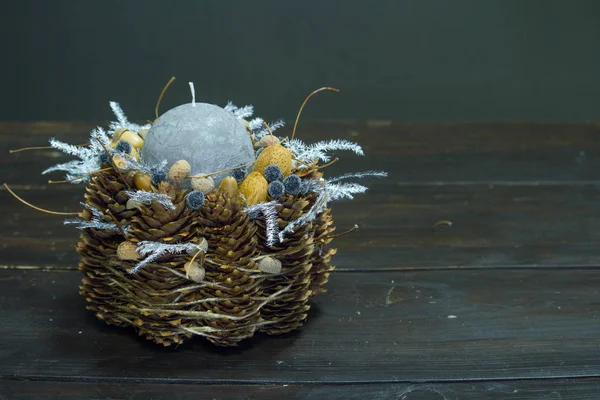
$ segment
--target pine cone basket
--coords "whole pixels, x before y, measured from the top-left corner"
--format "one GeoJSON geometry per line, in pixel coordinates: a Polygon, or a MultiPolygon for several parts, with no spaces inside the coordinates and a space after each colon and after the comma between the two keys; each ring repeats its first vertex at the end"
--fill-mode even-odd
{"type": "Polygon", "coordinates": [[[386,175],[378,172],[351,173],[328,180],[323,178],[321,162],[330,162],[329,151],[348,150],[362,156],[362,149],[357,144],[343,140],[324,141],[308,145],[298,139],[288,140],[274,136],[272,131],[283,123],[264,128],[262,119],[245,120],[252,112],[252,106],[237,108],[230,103],[225,107],[193,102],[168,111],[153,123],[143,126],[130,123],[116,102],[110,104],[119,121],[112,122],[108,132],[99,127],[91,131],[89,145],[77,146],[51,139],[51,146],[78,159],[51,167],[44,172],[65,171],[67,182],[86,182],[83,209],[76,218],[64,221],[82,230],[76,250],[81,254],[79,269],[83,275],[80,293],[88,303],[87,308],[107,324],[135,329],[140,336],[164,346],[179,344],[194,336],[202,336],[217,346],[234,346],[258,332],[274,335],[287,333],[299,328],[307,318],[311,297],[323,292],[333,267],[330,260],[337,251],[330,247],[332,240],[345,234],[334,235],[335,228],[328,203],[367,191],[365,186],[346,182],[347,178],[386,175]]]}

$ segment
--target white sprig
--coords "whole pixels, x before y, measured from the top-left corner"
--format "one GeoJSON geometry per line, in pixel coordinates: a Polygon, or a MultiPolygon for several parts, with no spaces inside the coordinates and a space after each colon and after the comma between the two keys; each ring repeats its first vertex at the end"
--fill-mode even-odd
{"type": "Polygon", "coordinates": [[[168,254],[178,254],[202,250],[201,246],[191,243],[171,244],[149,241],[142,241],[138,243],[137,250],[140,255],[145,258],[133,267],[130,273],[135,273],[148,264],[168,254]]]}
{"type": "Polygon", "coordinates": [[[276,207],[279,203],[275,201],[260,203],[245,208],[245,210],[251,219],[258,219],[261,214],[264,218],[266,223],[266,229],[267,245],[270,246],[276,245],[279,233],[279,229],[277,219],[279,214],[276,207]]]}
{"type": "MultiPolygon", "coordinates": [[[[85,203],[81,203],[85,207],[90,210],[92,214],[92,218],[88,220],[81,218],[66,219],[64,222],[65,225],[76,225],[76,229],[82,229],[93,228],[103,230],[111,231],[120,232],[120,230],[116,223],[111,221],[109,222],[105,221],[105,216],[100,210],[85,203]]],[[[126,226],[121,226],[126,233],[128,227],[126,226]]]]}
{"type": "Polygon", "coordinates": [[[129,121],[126,116],[124,112],[120,106],[118,102],[111,101],[109,103],[112,110],[114,114],[118,121],[111,122],[109,126],[111,130],[115,131],[119,129],[124,128],[132,131],[137,132],[142,129],[148,129],[152,126],[150,124],[142,125],[136,124],[129,121]]]}
{"type": "MultiPolygon", "coordinates": [[[[253,134],[255,135],[256,139],[259,139],[265,136],[270,134],[269,130],[264,126],[264,120],[263,123],[261,127],[256,129],[253,129],[253,134]]],[[[279,119],[279,120],[274,121],[269,124],[269,128],[271,129],[271,133],[282,127],[286,124],[285,123],[283,119],[279,119]]]]}
{"type": "Polygon", "coordinates": [[[347,179],[354,178],[376,177],[379,178],[387,177],[389,173],[380,171],[363,171],[365,172],[347,173],[340,176],[328,179],[328,183],[332,183],[347,179]]]}
{"type": "MultiPolygon", "coordinates": [[[[320,193],[314,204],[309,211],[297,219],[289,223],[278,235],[280,242],[283,242],[286,234],[294,232],[295,228],[303,225],[314,220],[327,206],[329,202],[345,198],[349,199],[353,199],[355,194],[367,192],[368,188],[362,185],[355,183],[332,183],[328,182],[323,184],[324,181],[315,181],[316,183],[311,190],[320,193]]],[[[309,185],[307,185],[308,190],[309,185]]]]}
{"type": "Polygon", "coordinates": [[[243,107],[238,107],[234,105],[230,100],[227,105],[223,108],[229,112],[235,117],[239,119],[242,119],[247,118],[252,116],[254,111],[254,107],[251,105],[247,105],[243,107]]]}
{"type": "Polygon", "coordinates": [[[141,190],[134,191],[126,190],[125,193],[130,197],[128,198],[132,200],[146,205],[150,205],[153,201],[157,202],[167,209],[172,210],[176,209],[170,197],[166,194],[161,193],[149,192],[141,190]]]}
{"type": "Polygon", "coordinates": [[[249,126],[251,131],[254,131],[260,129],[264,126],[264,119],[258,117],[249,121],[249,126]]]}
{"type": "MultiPolygon", "coordinates": [[[[331,156],[327,154],[329,152],[339,150],[351,151],[358,155],[363,156],[364,154],[362,147],[356,143],[341,139],[317,142],[309,145],[298,139],[292,139],[294,140],[287,141],[285,145],[294,153],[296,158],[306,164],[310,164],[318,159],[325,162],[331,161],[331,156]]],[[[297,162],[297,169],[305,169],[307,166],[297,162]]]]}
{"type": "Polygon", "coordinates": [[[66,172],[66,179],[71,180],[71,183],[78,183],[86,181],[90,178],[89,174],[99,169],[101,165],[99,159],[99,155],[105,151],[103,146],[108,146],[110,140],[106,132],[102,128],[98,127],[91,131],[89,143],[87,146],[77,146],[54,139],[50,139],[50,146],[64,153],[78,158],[80,160],[74,160],[53,166],[43,171],[42,174],[46,174],[55,171],[62,171],[66,172]]]}

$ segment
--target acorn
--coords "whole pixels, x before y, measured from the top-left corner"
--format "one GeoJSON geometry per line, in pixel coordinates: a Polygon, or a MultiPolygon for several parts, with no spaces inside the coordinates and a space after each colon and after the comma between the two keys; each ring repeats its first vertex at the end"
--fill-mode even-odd
{"type": "Polygon", "coordinates": [[[168,179],[176,183],[180,183],[189,176],[191,171],[191,167],[188,161],[184,160],[179,160],[173,164],[169,170],[168,175],[168,179]]]}
{"type": "Polygon", "coordinates": [[[228,176],[222,180],[219,189],[220,190],[224,192],[228,193],[232,196],[238,195],[239,191],[238,184],[236,180],[232,176],[228,176]]]}
{"type": "Polygon", "coordinates": [[[119,244],[116,252],[117,256],[120,260],[137,260],[141,258],[140,254],[138,253],[136,244],[130,241],[126,241],[119,244]]]}
{"type": "Polygon", "coordinates": [[[204,174],[199,174],[191,178],[191,185],[192,189],[200,191],[206,194],[212,192],[215,188],[215,183],[211,176],[207,176],[204,174]]]}
{"type": "Polygon", "coordinates": [[[150,175],[145,173],[140,172],[136,172],[133,178],[133,181],[134,185],[137,189],[147,191],[151,191],[152,185],[152,183],[150,175]]]}
{"type": "Polygon", "coordinates": [[[187,262],[184,266],[184,270],[186,271],[186,276],[193,281],[198,283],[203,281],[206,273],[204,268],[199,265],[196,261],[191,262],[187,262]]]}
{"type": "Polygon", "coordinates": [[[258,262],[258,269],[262,272],[272,274],[280,274],[282,270],[282,264],[279,260],[269,256],[262,259],[258,262]]]}
{"type": "Polygon", "coordinates": [[[112,155],[112,161],[114,165],[118,170],[122,171],[128,163],[122,156],[118,155],[114,155],[113,157],[112,155]]]}
{"type": "Polygon", "coordinates": [[[277,165],[280,169],[284,177],[288,176],[291,172],[292,164],[292,157],[289,150],[280,144],[272,144],[263,150],[258,157],[254,165],[254,171],[263,174],[264,168],[272,164],[277,165]]]}
{"type": "Polygon", "coordinates": [[[254,171],[248,175],[240,185],[240,191],[245,197],[248,205],[253,205],[267,200],[268,183],[264,177],[258,172],[254,171]]]}

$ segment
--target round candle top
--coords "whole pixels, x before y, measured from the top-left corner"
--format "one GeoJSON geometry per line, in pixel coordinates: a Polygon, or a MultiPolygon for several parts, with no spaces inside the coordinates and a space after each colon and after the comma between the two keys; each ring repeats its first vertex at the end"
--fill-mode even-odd
{"type": "MultiPolygon", "coordinates": [[[[191,166],[191,175],[214,172],[239,166],[255,160],[253,145],[248,133],[237,118],[229,112],[218,106],[205,103],[189,103],[171,109],[156,120],[147,134],[142,151],[142,158],[145,162],[154,164],[166,159],[169,167],[179,160],[186,160],[191,166]]],[[[212,176],[217,186],[224,177],[233,173],[227,172],[212,176]]],[[[186,180],[188,187],[190,182],[186,180]]]]}

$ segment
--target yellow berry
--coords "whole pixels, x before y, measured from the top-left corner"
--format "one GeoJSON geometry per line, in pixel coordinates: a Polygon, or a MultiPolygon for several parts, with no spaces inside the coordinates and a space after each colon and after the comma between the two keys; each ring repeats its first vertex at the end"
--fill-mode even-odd
{"type": "Polygon", "coordinates": [[[236,196],[239,192],[239,190],[237,182],[232,176],[228,176],[222,180],[220,185],[219,190],[227,193],[231,196],[236,196]]]}
{"type": "Polygon", "coordinates": [[[133,181],[134,185],[137,189],[146,191],[150,191],[152,187],[151,176],[145,173],[143,173],[139,172],[134,175],[133,181]]]}
{"type": "Polygon", "coordinates": [[[271,164],[277,165],[281,170],[284,177],[289,175],[291,173],[292,163],[292,157],[290,151],[280,144],[273,144],[266,147],[259,155],[254,165],[254,171],[263,174],[264,168],[271,164]]]}
{"type": "Polygon", "coordinates": [[[262,202],[266,201],[267,197],[268,187],[268,183],[264,177],[258,172],[254,171],[248,175],[240,185],[240,191],[245,197],[248,205],[253,205],[262,202]]]}

